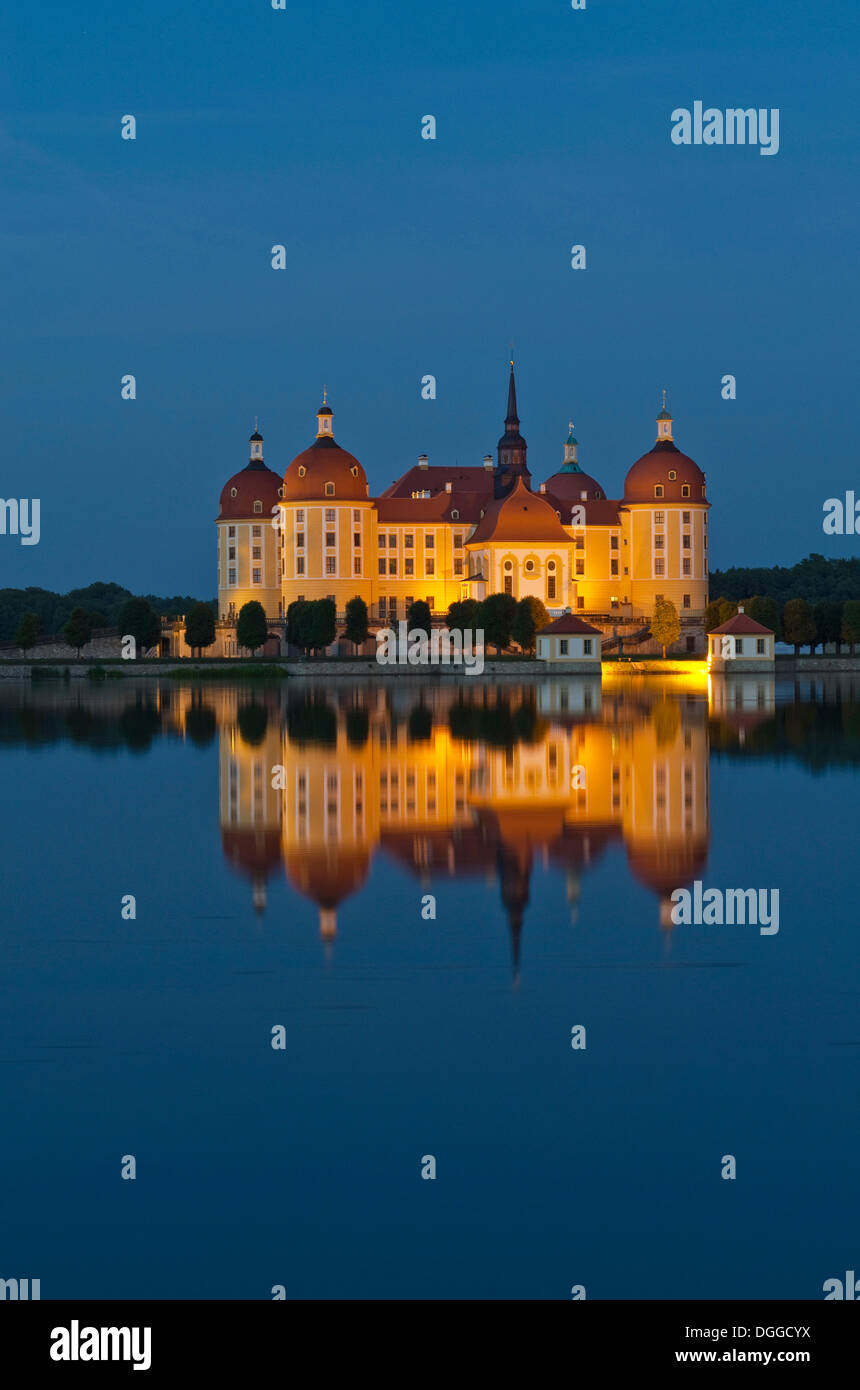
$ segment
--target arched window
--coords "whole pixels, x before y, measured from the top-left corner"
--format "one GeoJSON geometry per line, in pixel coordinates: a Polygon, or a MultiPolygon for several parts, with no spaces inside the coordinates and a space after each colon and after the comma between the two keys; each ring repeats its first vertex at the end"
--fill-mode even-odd
{"type": "Polygon", "coordinates": [[[330,497],[335,495],[335,486],[333,482],[326,482],[325,487],[325,496],[330,497]]]}
{"type": "Polygon", "coordinates": [[[254,500],[254,513],[262,513],[262,502],[258,500],[254,500]]]}
{"type": "Polygon", "coordinates": [[[235,498],[237,495],[237,490],[235,487],[231,488],[231,497],[235,498]]]}
{"type": "Polygon", "coordinates": [[[682,487],[682,497],[690,497],[690,486],[685,483],[682,487]]]}
{"type": "Polygon", "coordinates": [[[663,485],[655,485],[654,492],[655,497],[663,497],[664,493],[663,485]]]}

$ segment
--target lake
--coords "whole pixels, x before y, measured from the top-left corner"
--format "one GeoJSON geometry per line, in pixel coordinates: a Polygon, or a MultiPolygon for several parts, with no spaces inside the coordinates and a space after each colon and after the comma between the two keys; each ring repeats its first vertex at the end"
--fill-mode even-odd
{"type": "Polygon", "coordinates": [[[857,1101],[860,1061],[857,818],[860,759],[860,676],[713,679],[695,671],[672,679],[624,675],[423,683],[415,677],[349,682],[2,681],[0,691],[3,842],[0,1278],[40,1278],[42,1298],[270,1299],[280,1285],[288,1298],[568,1299],[577,1285],[591,1298],[821,1298],[823,1281],[860,1266],[857,1101]],[[780,926],[675,924],[673,891],[708,888],[778,891],[780,926]]]}

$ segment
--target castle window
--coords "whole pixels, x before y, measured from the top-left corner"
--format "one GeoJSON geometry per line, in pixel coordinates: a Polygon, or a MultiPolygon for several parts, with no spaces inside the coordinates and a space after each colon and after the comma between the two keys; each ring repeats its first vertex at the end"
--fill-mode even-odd
{"type": "Polygon", "coordinates": [[[425,537],[425,549],[433,549],[435,544],[435,535],[429,532],[425,537]]]}
{"type": "Polygon", "coordinates": [[[659,533],[654,535],[654,547],[661,550],[664,546],[664,533],[659,533]]]}
{"type": "Polygon", "coordinates": [[[682,486],[682,497],[690,497],[690,487],[687,483],[682,486]]]}
{"type": "Polygon", "coordinates": [[[361,559],[357,555],[354,559],[354,574],[357,575],[361,573],[361,559]]]}
{"type": "Polygon", "coordinates": [[[534,571],[534,563],[531,559],[525,562],[525,570],[530,573],[534,571]]]}
{"type": "Polygon", "coordinates": [[[577,576],[584,576],[584,559],[578,557],[575,562],[575,571],[577,576]]]}
{"type": "Polygon", "coordinates": [[[237,495],[237,490],[235,487],[231,488],[231,497],[235,498],[237,495]]]}
{"type": "Polygon", "coordinates": [[[252,538],[261,538],[261,526],[257,524],[252,526],[252,538]]]}
{"type": "Polygon", "coordinates": [[[685,526],[690,524],[691,513],[688,510],[682,513],[682,522],[685,526]]]}
{"type": "Polygon", "coordinates": [[[335,494],[335,486],[333,482],[326,482],[325,487],[325,497],[333,497],[335,494]]]}
{"type": "Polygon", "coordinates": [[[378,544],[379,548],[386,548],[386,535],[381,533],[380,533],[378,537],[378,544]]]}
{"type": "Polygon", "coordinates": [[[512,567],[512,562],[508,560],[504,562],[504,571],[508,572],[512,571],[513,565],[512,567]]]}
{"type": "Polygon", "coordinates": [[[547,563],[547,569],[550,571],[554,571],[556,568],[556,564],[555,560],[549,560],[547,563]]]}
{"type": "Polygon", "coordinates": [[[682,540],[682,547],[685,549],[691,549],[691,538],[689,534],[684,534],[682,540]]]}
{"type": "Polygon", "coordinates": [[[664,525],[664,517],[665,515],[663,511],[654,511],[654,523],[656,526],[660,526],[664,525]]]}
{"type": "Polygon", "coordinates": [[[512,595],[513,587],[512,575],[506,574],[504,577],[504,593],[512,595]]]}
{"type": "Polygon", "coordinates": [[[358,475],[358,470],[357,466],[353,465],[350,470],[352,476],[357,477],[358,475]]]}
{"type": "Polygon", "coordinates": [[[587,656],[592,654],[592,639],[586,637],[583,641],[583,654],[587,656]]]}
{"type": "Polygon", "coordinates": [[[278,496],[282,499],[285,495],[285,488],[283,484],[281,484],[278,489],[278,496]]]}
{"type": "Polygon", "coordinates": [[[326,547],[333,548],[336,543],[336,533],[332,531],[327,531],[325,534],[325,541],[326,547]]]}
{"type": "Polygon", "coordinates": [[[300,465],[298,472],[299,477],[304,477],[307,471],[305,465],[300,465]]]}
{"type": "Polygon", "coordinates": [[[304,509],[300,509],[296,511],[295,517],[297,524],[304,524],[304,509]]]}
{"type": "Polygon", "coordinates": [[[577,609],[584,609],[584,597],[578,595],[577,600],[577,609]]]}
{"type": "Polygon", "coordinates": [[[326,574],[334,574],[336,571],[336,557],[332,556],[326,556],[326,574]]]}
{"type": "Polygon", "coordinates": [[[325,519],[326,523],[332,523],[336,520],[335,509],[325,509],[325,519]]]}
{"type": "Polygon", "coordinates": [[[668,474],[669,481],[675,481],[677,477],[677,473],[676,470],[670,470],[668,474]]]}
{"type": "Polygon", "coordinates": [[[555,600],[556,596],[556,579],[555,575],[551,574],[547,578],[547,598],[550,600],[555,600]]]}
{"type": "Polygon", "coordinates": [[[706,493],[705,485],[702,485],[701,490],[701,494],[703,498],[705,497],[706,493]]]}
{"type": "Polygon", "coordinates": [[[354,548],[360,548],[361,544],[361,537],[359,532],[355,532],[353,540],[354,548]]]}
{"type": "Polygon", "coordinates": [[[397,544],[397,537],[393,534],[389,534],[388,541],[389,548],[396,548],[397,544]]]}
{"type": "Polygon", "coordinates": [[[262,513],[262,502],[258,500],[254,500],[254,513],[262,513]]]}
{"type": "Polygon", "coordinates": [[[655,498],[662,498],[664,494],[664,490],[663,485],[655,485],[654,492],[655,498]]]}
{"type": "Polygon", "coordinates": [[[236,572],[235,568],[228,569],[228,582],[231,586],[236,584],[236,572]]]}
{"type": "Polygon", "coordinates": [[[683,572],[684,576],[690,576],[692,572],[691,565],[691,560],[688,558],[684,558],[683,563],[683,572]]]}
{"type": "Polygon", "coordinates": [[[614,535],[610,537],[610,550],[618,550],[619,547],[618,542],[618,536],[614,535]]]}
{"type": "Polygon", "coordinates": [[[611,559],[610,564],[610,572],[612,577],[617,577],[619,572],[619,563],[617,559],[611,559]]]}
{"type": "Polygon", "coordinates": [[[378,562],[379,574],[384,575],[386,572],[386,558],[380,558],[378,562]]]}
{"type": "Polygon", "coordinates": [[[683,608],[687,609],[691,608],[691,594],[684,594],[682,600],[683,608]]]}
{"type": "Polygon", "coordinates": [[[454,537],[454,548],[462,548],[463,544],[463,534],[456,534],[454,537]]]}
{"type": "Polygon", "coordinates": [[[462,558],[454,558],[454,574],[462,576],[463,571],[463,563],[462,558]]]}
{"type": "Polygon", "coordinates": [[[431,558],[425,559],[425,577],[432,577],[435,573],[435,561],[431,558]]]}
{"type": "Polygon", "coordinates": [[[236,529],[234,525],[230,525],[228,528],[228,537],[234,538],[236,533],[236,529]]]}
{"type": "Polygon", "coordinates": [[[665,563],[663,557],[655,558],[654,565],[654,571],[656,576],[664,576],[665,572],[665,563]]]}
{"type": "Polygon", "coordinates": [[[261,560],[261,548],[258,544],[252,547],[252,560],[261,560]]]}
{"type": "Polygon", "coordinates": [[[389,562],[389,574],[396,575],[397,571],[397,563],[396,559],[390,559],[389,562]]]}
{"type": "Polygon", "coordinates": [[[459,510],[454,509],[451,513],[452,520],[459,520],[459,510]]]}
{"type": "Polygon", "coordinates": [[[228,549],[228,559],[232,561],[236,560],[236,549],[235,545],[231,545],[228,549]]]}
{"type": "Polygon", "coordinates": [[[261,568],[254,568],[252,572],[252,584],[261,584],[261,568]]]}
{"type": "Polygon", "coordinates": [[[414,562],[413,558],[409,557],[404,560],[404,574],[411,577],[414,573],[414,562]]]}
{"type": "Polygon", "coordinates": [[[355,524],[359,524],[361,519],[361,513],[359,509],[353,509],[353,521],[355,524]]]}
{"type": "Polygon", "coordinates": [[[414,542],[414,537],[412,533],[408,533],[404,535],[404,544],[405,548],[409,549],[413,548],[414,542]]]}
{"type": "Polygon", "coordinates": [[[296,532],[296,547],[300,549],[304,548],[305,540],[304,531],[296,532]]]}
{"type": "Polygon", "coordinates": [[[296,571],[297,575],[304,575],[305,571],[305,563],[304,556],[298,556],[296,559],[296,571]]]}

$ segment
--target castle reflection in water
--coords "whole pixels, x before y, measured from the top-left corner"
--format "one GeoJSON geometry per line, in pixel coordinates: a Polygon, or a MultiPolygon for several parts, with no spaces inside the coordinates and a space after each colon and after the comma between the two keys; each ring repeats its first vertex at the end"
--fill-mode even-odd
{"type": "Polygon", "coordinates": [[[323,940],[336,936],[339,906],[365,889],[374,855],[383,854],[414,875],[422,895],[446,878],[478,877],[502,904],[510,926],[515,963],[534,867],[560,869],[567,899],[558,909],[575,919],[582,880],[614,841],[623,846],[631,875],[654,894],[653,924],[671,929],[669,894],[704,874],[709,846],[709,760],[714,757],[796,758],[813,771],[860,763],[860,677],[711,676],[696,662],[687,673],[658,681],[615,666],[594,677],[550,677],[525,680],[423,682],[414,676],[360,682],[305,680],[187,683],[138,681],[4,682],[0,694],[0,747],[70,741],[106,754],[123,749],[144,754],[157,739],[179,738],[203,749],[218,743],[219,816],[223,853],[231,869],[248,881],[252,906],[262,915],[273,876],[284,874],[294,889],[316,905],[323,940]]]}
{"type": "Polygon", "coordinates": [[[380,683],[340,690],[291,682],[288,695],[250,695],[235,688],[214,692],[220,742],[220,820],[224,853],[233,869],[249,878],[257,911],[265,910],[267,880],[282,869],[296,890],[317,905],[322,938],[335,937],[339,905],[364,888],[374,853],[390,855],[427,891],[442,877],[481,876],[499,895],[510,925],[515,963],[534,863],[561,869],[566,886],[567,912],[575,919],[581,880],[614,840],[623,843],[632,875],[656,895],[655,919],[669,927],[669,893],[700,876],[707,860],[709,831],[709,707],[742,736],[774,710],[774,681],[766,676],[709,683],[702,677],[667,688],[633,680],[611,683],[586,677],[478,688],[380,683]]]}

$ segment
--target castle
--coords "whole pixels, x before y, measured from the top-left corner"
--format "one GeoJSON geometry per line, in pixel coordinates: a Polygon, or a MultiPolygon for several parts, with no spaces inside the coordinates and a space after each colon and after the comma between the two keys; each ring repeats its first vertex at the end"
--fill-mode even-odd
{"type": "MultiPolygon", "coordinates": [[[[248,600],[259,600],[272,624],[282,623],[289,605],[296,599],[334,598],[340,616],[353,595],[365,600],[373,622],[404,618],[413,600],[424,599],[433,613],[443,615],[454,601],[502,592],[541,599],[552,616],[570,612],[607,627],[648,622],[660,595],[674,603],[687,630],[687,651],[702,648],[702,619],[708,600],[708,510],[705,473],[673,443],[672,416],[664,404],[658,415],[656,442],[628,470],[621,499],[609,499],[600,483],[581,468],[572,424],[560,467],[534,489],[518,415],[514,366],[511,362],[506,418],[495,461],[488,455],[481,466],[431,466],[426,456],[378,496],[371,498],[364,468],[334,437],[333,412],[324,395],[313,443],[294,458],[282,476],[264,464],[262,434],[251,434],[249,463],[222,488],[217,524],[218,616],[229,629],[248,600]]],[[[225,654],[235,654],[235,642],[224,639],[225,654]]]]}

